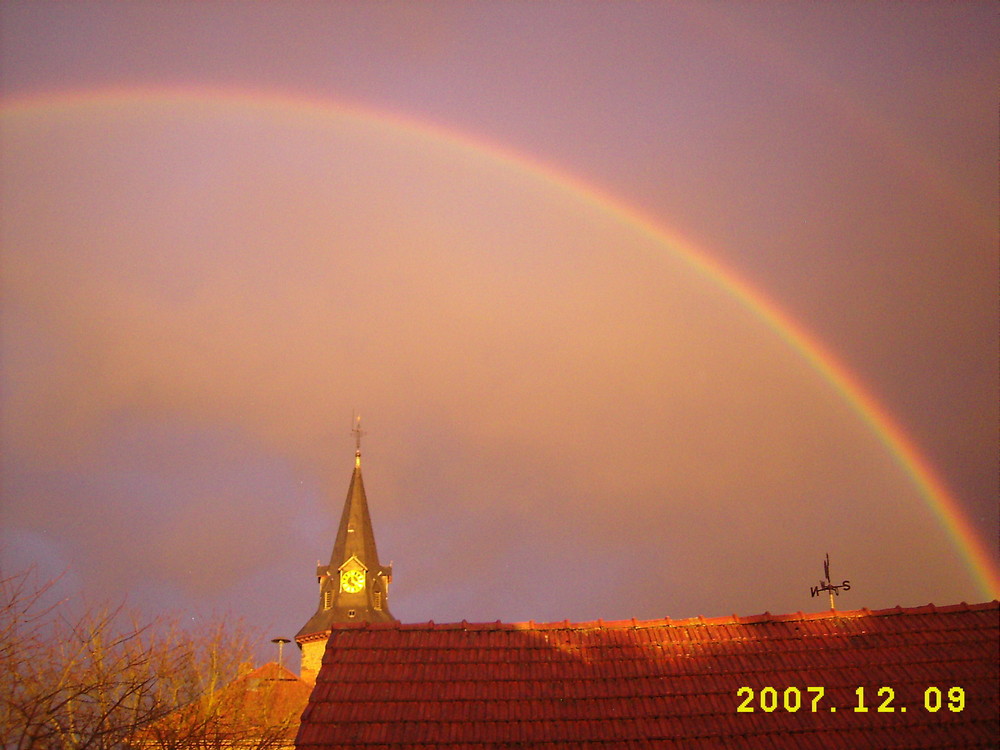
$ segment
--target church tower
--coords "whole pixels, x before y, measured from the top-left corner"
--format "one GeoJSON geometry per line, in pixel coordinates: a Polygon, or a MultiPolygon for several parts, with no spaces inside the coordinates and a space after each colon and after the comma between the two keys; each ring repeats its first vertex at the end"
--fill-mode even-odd
{"type": "Polygon", "coordinates": [[[396,622],[388,608],[388,590],[391,579],[391,567],[382,565],[379,561],[361,471],[361,456],[360,443],[362,434],[359,417],[353,431],[356,438],[355,464],[329,565],[319,565],[316,571],[319,587],[319,603],[315,613],[294,637],[302,652],[301,678],[313,683],[319,670],[332,623],[396,622]]]}

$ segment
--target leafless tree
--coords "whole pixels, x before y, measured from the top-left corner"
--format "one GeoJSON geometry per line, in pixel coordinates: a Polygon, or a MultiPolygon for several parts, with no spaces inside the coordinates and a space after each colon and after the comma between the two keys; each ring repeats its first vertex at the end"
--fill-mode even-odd
{"type": "Polygon", "coordinates": [[[143,624],[120,608],[93,610],[73,619],[67,616],[61,603],[49,604],[52,583],[35,586],[30,572],[0,576],[0,749],[5,750],[116,750],[127,748],[241,748],[261,750],[283,746],[294,729],[303,705],[266,692],[281,684],[275,680],[237,680],[251,650],[245,631],[238,623],[222,622],[194,631],[165,619],[143,624]]]}

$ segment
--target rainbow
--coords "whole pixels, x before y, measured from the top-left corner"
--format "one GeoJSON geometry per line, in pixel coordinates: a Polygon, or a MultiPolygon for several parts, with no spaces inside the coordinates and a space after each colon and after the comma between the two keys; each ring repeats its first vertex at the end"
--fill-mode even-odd
{"type": "Polygon", "coordinates": [[[823,378],[834,387],[880,441],[913,484],[946,533],[986,598],[1000,598],[1000,576],[989,554],[955,498],[888,411],[868,391],[862,382],[814,337],[765,294],[738,276],[734,271],[689,240],[606,191],[540,159],[438,123],[416,119],[402,113],[333,100],[275,92],[197,87],[169,88],[111,88],[83,91],[45,92],[0,101],[0,118],[24,114],[115,108],[130,110],[145,103],[221,108],[238,107],[264,112],[288,110],[309,119],[350,118],[362,122],[400,129],[485,157],[563,190],[598,211],[605,212],[676,255],[696,271],[725,290],[797,352],[823,378]]]}

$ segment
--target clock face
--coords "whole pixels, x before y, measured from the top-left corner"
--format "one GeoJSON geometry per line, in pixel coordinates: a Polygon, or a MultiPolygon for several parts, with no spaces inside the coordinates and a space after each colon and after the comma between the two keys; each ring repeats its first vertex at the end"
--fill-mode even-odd
{"type": "Polygon", "coordinates": [[[360,570],[341,571],[341,589],[348,593],[356,593],[362,591],[365,585],[365,572],[360,570]]]}

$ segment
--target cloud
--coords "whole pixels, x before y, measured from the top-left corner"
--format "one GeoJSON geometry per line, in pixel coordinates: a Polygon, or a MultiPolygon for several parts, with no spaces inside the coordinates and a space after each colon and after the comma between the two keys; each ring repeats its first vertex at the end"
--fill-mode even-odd
{"type": "Polygon", "coordinates": [[[301,556],[303,598],[311,602],[310,565],[327,556],[350,466],[349,416],[356,407],[366,419],[365,468],[381,554],[397,562],[396,615],[405,619],[581,618],[704,614],[797,609],[827,549],[848,574],[869,576],[856,604],[885,605],[976,597],[967,575],[904,474],[835,391],[774,333],[681,259],[613,216],[502,163],[404,131],[369,129],[350,119],[314,123],[245,111],[159,110],[139,114],[83,113],[47,118],[44,138],[32,122],[11,122],[4,193],[15,193],[17,210],[4,212],[4,382],[5,522],[61,540],[61,553],[82,560],[88,580],[107,591],[136,589],[153,580],[187,598],[224,600],[246,578],[301,556]],[[919,543],[938,552],[916,570],[907,553],[919,543]],[[324,493],[323,499],[297,492],[297,481],[324,493]]]}

